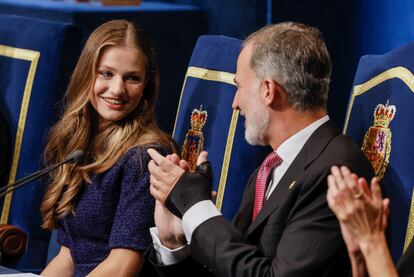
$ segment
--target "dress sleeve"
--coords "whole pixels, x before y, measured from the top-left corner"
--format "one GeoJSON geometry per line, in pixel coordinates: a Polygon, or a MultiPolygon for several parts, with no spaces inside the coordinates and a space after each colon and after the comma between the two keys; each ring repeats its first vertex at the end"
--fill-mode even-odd
{"type": "Polygon", "coordinates": [[[57,241],[59,245],[64,246],[68,248],[71,248],[71,241],[68,234],[65,229],[64,226],[62,226],[58,229],[57,230],[57,241]]]}
{"type": "Polygon", "coordinates": [[[118,203],[109,241],[109,248],[125,248],[139,251],[144,250],[151,244],[151,238],[149,228],[154,225],[154,221],[153,217],[155,204],[154,198],[150,195],[149,188],[149,177],[148,164],[151,159],[144,148],[139,148],[138,150],[129,152],[124,158],[126,159],[123,176],[120,186],[120,194],[118,203]]]}

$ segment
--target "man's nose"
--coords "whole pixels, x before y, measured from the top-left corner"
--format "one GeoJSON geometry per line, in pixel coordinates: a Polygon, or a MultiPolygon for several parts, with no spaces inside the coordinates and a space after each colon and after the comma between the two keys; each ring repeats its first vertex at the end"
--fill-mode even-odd
{"type": "Polygon", "coordinates": [[[238,91],[236,91],[236,94],[234,96],[232,106],[233,109],[239,109],[238,103],[237,101],[238,91]]]}

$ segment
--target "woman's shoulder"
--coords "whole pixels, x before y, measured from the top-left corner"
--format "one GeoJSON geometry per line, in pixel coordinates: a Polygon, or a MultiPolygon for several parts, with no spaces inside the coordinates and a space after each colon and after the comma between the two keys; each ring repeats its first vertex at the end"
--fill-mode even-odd
{"type": "Polygon", "coordinates": [[[155,144],[149,144],[131,147],[123,156],[122,158],[126,157],[130,158],[134,156],[145,156],[149,157],[147,150],[152,148],[159,152],[160,154],[165,155],[171,154],[173,151],[169,148],[160,144],[159,144],[153,143],[155,144]]]}
{"type": "Polygon", "coordinates": [[[148,153],[147,154],[147,150],[151,148],[154,149],[164,156],[173,153],[173,151],[167,147],[164,146],[159,144],[148,144],[146,145],[136,146],[132,147],[120,158],[119,163],[122,164],[127,164],[136,165],[137,163],[142,164],[142,163],[147,164],[150,160],[151,159],[148,153]]]}

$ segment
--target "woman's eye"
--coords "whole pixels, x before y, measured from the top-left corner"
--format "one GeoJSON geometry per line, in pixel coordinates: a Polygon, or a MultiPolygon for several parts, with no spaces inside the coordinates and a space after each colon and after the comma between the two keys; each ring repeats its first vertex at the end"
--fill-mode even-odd
{"type": "Polygon", "coordinates": [[[141,78],[138,76],[128,76],[127,79],[127,81],[134,83],[136,83],[140,82],[141,78]]]}
{"type": "Polygon", "coordinates": [[[101,71],[97,72],[100,73],[98,74],[105,78],[107,78],[112,77],[112,73],[108,71],[101,71]]]}

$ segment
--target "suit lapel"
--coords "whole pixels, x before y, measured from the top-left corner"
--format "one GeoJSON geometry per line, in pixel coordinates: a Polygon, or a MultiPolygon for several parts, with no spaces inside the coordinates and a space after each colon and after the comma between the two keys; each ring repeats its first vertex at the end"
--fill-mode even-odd
{"type": "Polygon", "coordinates": [[[251,176],[246,187],[246,190],[244,194],[238,211],[233,221],[233,225],[242,232],[244,233],[248,227],[251,223],[251,219],[253,210],[255,190],[255,184],[257,176],[258,170],[257,168],[251,176]]]}
{"type": "MultiPolygon", "coordinates": [[[[248,227],[246,235],[250,235],[274,210],[278,208],[280,204],[287,198],[291,190],[289,188],[306,169],[320,154],[329,142],[331,140],[340,133],[331,120],[320,126],[310,137],[292,163],[277,185],[275,189],[267,200],[266,200],[262,209],[259,213],[254,222],[248,227]]],[[[254,189],[253,191],[253,200],[254,198],[254,189]]]]}

